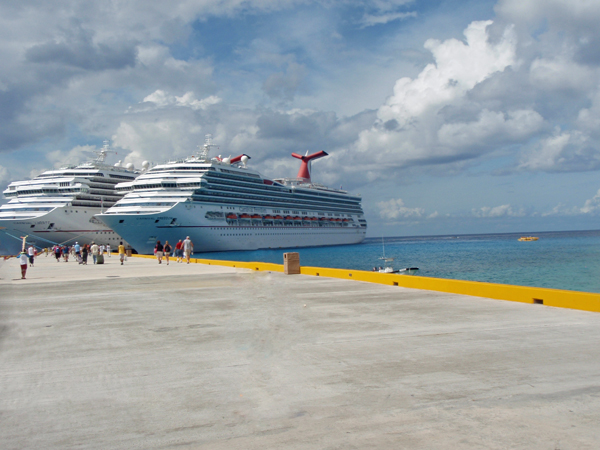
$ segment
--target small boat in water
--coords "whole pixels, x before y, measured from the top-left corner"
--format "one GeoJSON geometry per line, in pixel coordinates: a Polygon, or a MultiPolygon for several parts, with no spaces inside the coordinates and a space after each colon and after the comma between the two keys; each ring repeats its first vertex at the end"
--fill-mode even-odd
{"type": "MultiPolygon", "coordinates": [[[[399,269],[394,269],[391,265],[391,264],[383,267],[375,268],[374,267],[374,271],[381,273],[402,274],[408,274],[410,275],[415,273],[420,269],[416,267],[405,268],[399,269]]],[[[390,260],[389,258],[388,261],[390,260]]]]}
{"type": "Polygon", "coordinates": [[[518,239],[518,241],[537,241],[539,239],[538,237],[528,236],[523,236],[518,239]]]}
{"type": "Polygon", "coordinates": [[[383,256],[378,259],[385,261],[384,267],[373,268],[373,272],[385,273],[408,274],[413,274],[420,269],[415,267],[399,269],[394,269],[392,264],[395,258],[385,257],[385,246],[384,241],[382,236],[383,256]]]}
{"type": "Polygon", "coordinates": [[[400,269],[399,268],[398,273],[403,274],[407,274],[411,275],[418,271],[420,269],[416,267],[412,267],[410,268],[406,268],[400,269]]]}

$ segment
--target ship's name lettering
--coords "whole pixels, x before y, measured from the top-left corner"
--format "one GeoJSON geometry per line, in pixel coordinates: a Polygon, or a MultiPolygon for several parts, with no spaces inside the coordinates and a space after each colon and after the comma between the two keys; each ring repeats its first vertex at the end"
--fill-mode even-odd
{"type": "Polygon", "coordinates": [[[151,221],[160,220],[172,220],[173,218],[174,217],[161,216],[159,217],[139,218],[137,219],[140,220],[153,220],[151,221]]]}
{"type": "Polygon", "coordinates": [[[14,222],[14,224],[19,225],[30,225],[34,224],[37,225],[48,224],[51,222],[49,221],[29,221],[25,222],[14,222]]]}

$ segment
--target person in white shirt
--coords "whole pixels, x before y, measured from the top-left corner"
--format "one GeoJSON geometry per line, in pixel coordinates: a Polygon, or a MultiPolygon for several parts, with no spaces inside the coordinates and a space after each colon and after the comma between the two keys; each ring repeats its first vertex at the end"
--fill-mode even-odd
{"type": "Polygon", "coordinates": [[[92,254],[93,260],[93,264],[95,264],[97,263],[97,259],[99,252],[99,246],[93,242],[92,241],[92,245],[90,249],[92,254]]]}
{"type": "Polygon", "coordinates": [[[104,255],[105,251],[105,246],[106,245],[102,244],[100,246],[100,254],[103,255],[104,255]]]}
{"type": "Polygon", "coordinates": [[[110,244],[107,244],[106,246],[106,250],[109,257],[111,256],[111,251],[110,244]]]}
{"type": "Polygon", "coordinates": [[[21,279],[25,279],[25,277],[27,269],[28,260],[28,256],[23,250],[20,254],[18,259],[21,267],[21,279]]]}
{"type": "Polygon", "coordinates": [[[33,268],[34,262],[35,250],[33,246],[31,244],[28,249],[28,253],[30,266],[32,266],[33,268]]]}
{"type": "Polygon", "coordinates": [[[184,256],[186,259],[188,265],[190,262],[190,257],[193,252],[193,243],[190,239],[188,235],[185,240],[183,242],[183,248],[184,256]]]}

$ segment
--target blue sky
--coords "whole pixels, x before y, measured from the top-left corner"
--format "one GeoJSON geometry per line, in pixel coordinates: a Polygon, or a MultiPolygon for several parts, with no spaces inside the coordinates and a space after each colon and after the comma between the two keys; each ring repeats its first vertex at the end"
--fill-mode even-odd
{"type": "Polygon", "coordinates": [[[289,153],[324,150],[331,155],[313,165],[314,180],[361,194],[371,236],[597,229],[600,212],[600,68],[600,3],[583,0],[413,1],[196,0],[100,2],[63,1],[59,3],[1,1],[0,7],[0,184],[31,177],[48,168],[83,161],[108,138],[117,152],[113,157],[140,166],[143,160],[156,162],[193,153],[209,132],[223,155],[249,153],[253,168],[270,177],[295,176],[298,164],[289,153]]]}

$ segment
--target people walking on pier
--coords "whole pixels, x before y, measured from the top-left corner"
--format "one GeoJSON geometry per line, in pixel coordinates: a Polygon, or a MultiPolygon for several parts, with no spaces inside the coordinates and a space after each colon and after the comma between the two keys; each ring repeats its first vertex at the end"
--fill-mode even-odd
{"type": "Polygon", "coordinates": [[[183,252],[188,264],[190,263],[190,259],[191,255],[193,252],[193,243],[190,239],[188,235],[185,240],[183,242],[183,252]]]}
{"type": "Polygon", "coordinates": [[[65,262],[68,262],[69,254],[69,247],[65,245],[65,246],[62,247],[62,252],[63,258],[65,262]]]}
{"type": "Polygon", "coordinates": [[[28,254],[30,266],[32,266],[33,268],[34,262],[35,250],[33,246],[34,245],[30,245],[28,249],[28,254]]]}
{"type": "Polygon", "coordinates": [[[181,238],[176,245],[175,248],[175,255],[177,259],[177,263],[178,263],[182,262],[183,248],[182,250],[183,244],[181,238]]]}
{"type": "Polygon", "coordinates": [[[118,247],[118,251],[120,259],[121,265],[123,265],[123,262],[125,258],[125,248],[122,241],[120,241],[120,245],[118,247]]]}
{"type": "Polygon", "coordinates": [[[168,239],[165,243],[164,248],[164,255],[166,262],[167,265],[169,265],[169,257],[172,250],[172,248],[168,241],[168,239]]]}
{"type": "Polygon", "coordinates": [[[160,264],[162,263],[163,254],[163,250],[164,248],[160,241],[161,240],[157,240],[155,248],[155,253],[157,257],[159,265],[160,264]]]}
{"type": "Polygon", "coordinates": [[[28,260],[28,256],[26,252],[22,251],[20,254],[18,259],[20,264],[21,270],[21,279],[25,279],[26,272],[27,270],[28,260]]]}
{"type": "Polygon", "coordinates": [[[53,248],[54,254],[57,262],[61,261],[60,260],[61,252],[61,248],[59,245],[55,245],[53,248]]]}
{"type": "Polygon", "coordinates": [[[109,257],[111,256],[111,251],[110,244],[107,244],[106,246],[106,250],[109,257]]]}
{"type": "Polygon", "coordinates": [[[99,252],[99,246],[94,242],[92,242],[92,244],[90,248],[92,255],[93,260],[93,264],[97,264],[97,260],[99,252]]]}

